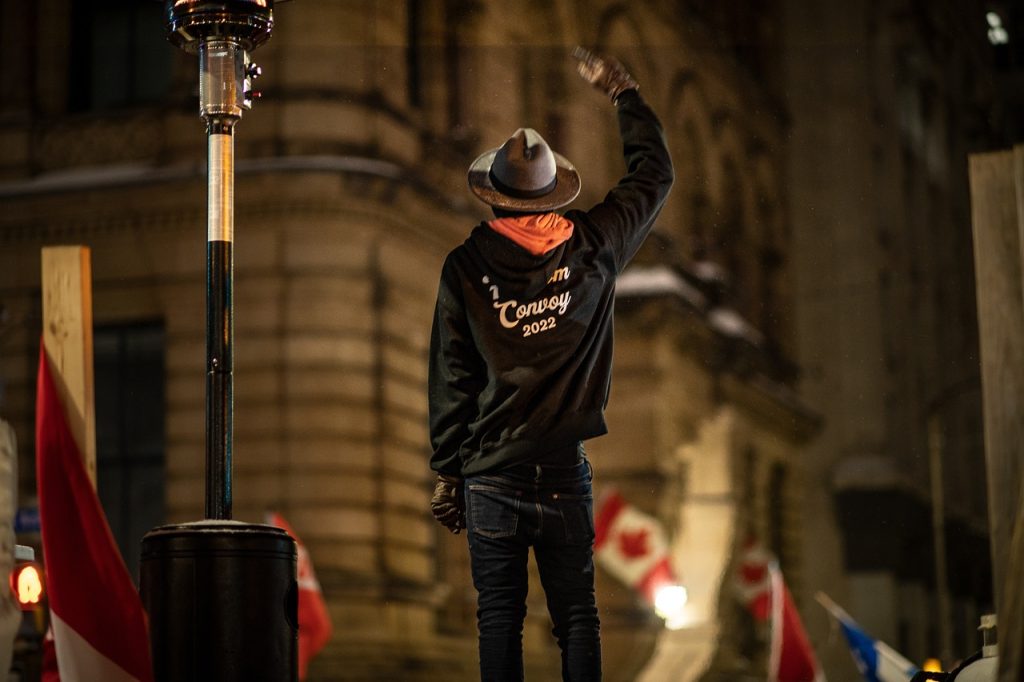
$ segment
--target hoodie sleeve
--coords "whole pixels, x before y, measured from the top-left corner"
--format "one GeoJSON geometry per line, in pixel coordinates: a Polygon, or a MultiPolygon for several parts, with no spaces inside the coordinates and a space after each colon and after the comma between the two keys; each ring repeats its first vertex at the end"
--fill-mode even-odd
{"type": "Polygon", "coordinates": [[[622,271],[643,243],[664,203],[674,180],[674,171],[660,121],[636,90],[622,93],[617,102],[617,115],[627,173],[601,202],[587,212],[587,216],[613,245],[618,272],[622,271]]]}
{"type": "Polygon", "coordinates": [[[449,259],[444,265],[439,286],[430,344],[428,380],[429,412],[429,426],[432,451],[430,466],[435,472],[461,477],[460,446],[469,435],[468,425],[477,418],[477,397],[486,380],[483,362],[473,343],[457,278],[453,274],[449,259]]]}

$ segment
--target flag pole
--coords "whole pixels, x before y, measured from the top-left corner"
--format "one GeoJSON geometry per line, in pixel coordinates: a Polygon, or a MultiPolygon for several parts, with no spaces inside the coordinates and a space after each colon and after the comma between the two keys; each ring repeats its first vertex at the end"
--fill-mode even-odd
{"type": "Polygon", "coordinates": [[[848,614],[824,592],[819,591],[814,595],[815,600],[834,616],[838,619],[846,618],[849,619],[848,614]]]}

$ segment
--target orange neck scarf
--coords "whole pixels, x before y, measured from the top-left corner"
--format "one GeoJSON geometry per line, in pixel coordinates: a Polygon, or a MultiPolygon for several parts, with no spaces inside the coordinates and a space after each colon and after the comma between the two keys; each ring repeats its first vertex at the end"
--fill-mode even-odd
{"type": "Polygon", "coordinates": [[[572,236],[574,226],[572,222],[557,213],[546,213],[495,219],[487,224],[497,232],[508,238],[534,255],[542,255],[566,241],[572,236]]]}

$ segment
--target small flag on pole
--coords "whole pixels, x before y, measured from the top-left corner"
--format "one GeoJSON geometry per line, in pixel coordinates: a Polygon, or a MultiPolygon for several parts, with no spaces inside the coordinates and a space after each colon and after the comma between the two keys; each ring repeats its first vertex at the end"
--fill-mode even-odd
{"type": "Polygon", "coordinates": [[[297,564],[298,598],[299,646],[299,680],[306,680],[309,663],[329,641],[332,631],[332,625],[325,603],[320,585],[316,577],[308,550],[300,540],[295,532],[278,512],[267,512],[267,523],[285,530],[296,542],[298,557],[297,564]]]}
{"type": "Polygon", "coordinates": [[[755,619],[762,622],[769,621],[771,630],[770,651],[767,677],[770,682],[825,682],[825,675],[818,662],[791,594],[784,581],[776,559],[753,539],[749,539],[740,554],[735,579],[739,597],[755,619]]]}
{"type": "Polygon", "coordinates": [[[882,641],[876,640],[869,635],[837,604],[822,592],[818,592],[816,599],[838,622],[846,639],[855,662],[867,682],[909,682],[918,671],[918,667],[882,641]]]}
{"type": "Polygon", "coordinates": [[[609,573],[638,592],[650,603],[669,629],[678,629],[685,626],[687,621],[686,605],[688,596],[685,587],[679,583],[670,561],[667,537],[661,525],[656,519],[628,504],[618,491],[611,489],[600,497],[595,515],[595,558],[609,573]]]}
{"type": "Polygon", "coordinates": [[[43,549],[48,583],[51,617],[57,664],[64,682],[149,682],[153,680],[146,618],[141,601],[111,533],[99,501],[87,474],[58,395],[45,350],[41,346],[37,386],[36,426],[37,478],[43,549]]]}
{"type": "Polygon", "coordinates": [[[660,523],[654,518],[642,512],[627,502],[617,490],[609,490],[600,498],[595,515],[595,557],[602,566],[622,582],[638,591],[653,605],[658,589],[676,583],[669,560],[667,539],[660,523]]]}

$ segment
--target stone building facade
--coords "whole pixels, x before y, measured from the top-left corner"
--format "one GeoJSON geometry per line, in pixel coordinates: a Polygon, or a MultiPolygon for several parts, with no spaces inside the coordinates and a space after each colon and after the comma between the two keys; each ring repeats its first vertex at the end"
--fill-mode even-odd
{"type": "MultiPolygon", "coordinates": [[[[822,434],[806,451],[805,531],[818,548],[817,559],[806,563],[805,586],[828,591],[872,634],[916,661],[935,656],[954,661],[980,649],[978,617],[992,608],[974,270],[967,175],[967,154],[1008,145],[1001,132],[1012,132],[994,79],[993,50],[986,37],[986,12],[999,10],[1006,21],[1010,15],[996,3],[891,1],[884,2],[784,3],[786,94],[792,124],[788,132],[788,202],[791,216],[798,354],[804,373],[800,393],[825,416],[822,434]],[[936,535],[947,546],[943,562],[937,562],[936,535]],[[942,571],[948,575],[944,601],[942,571]]],[[[810,629],[830,671],[841,669],[849,657],[844,644],[826,645],[827,616],[821,609],[808,612],[810,629]]]]}
{"type": "MultiPolygon", "coordinates": [[[[966,367],[935,375],[946,357],[971,346],[970,329],[931,322],[943,344],[924,360],[888,369],[878,358],[916,359],[919,338],[881,328],[916,309],[917,292],[880,283],[868,302],[876,344],[855,348],[871,365],[837,363],[864,382],[863,415],[815,368],[832,366],[830,330],[842,329],[845,299],[830,298],[835,317],[820,318],[815,281],[831,281],[823,245],[806,243],[824,204],[840,214],[850,188],[843,176],[815,183],[814,127],[848,114],[846,97],[816,101],[818,73],[799,79],[797,56],[776,49],[825,26],[845,45],[848,15],[830,14],[818,24],[794,2],[745,3],[588,0],[497,2],[478,0],[304,0],[278,4],[273,38],[256,52],[264,96],[237,126],[236,234],[235,517],[258,521],[268,507],[281,511],[309,546],[336,626],[333,639],[311,668],[312,680],[467,680],[475,677],[475,605],[464,539],[444,534],[427,513],[426,353],[437,277],[443,257],[488,212],[465,189],[469,161],[525,124],[536,128],[582,171],[581,206],[598,200],[622,172],[612,107],[577,78],[567,54],[573,44],[594,46],[624,59],[663,120],[677,169],[677,183],[647,245],[620,282],[615,370],[608,435],[589,444],[597,494],[613,486],[669,530],[673,562],[690,594],[688,627],[669,632],[637,596],[602,571],[598,584],[608,680],[764,679],[765,641],[736,601],[730,575],[738,546],[752,535],[777,555],[821,650],[829,629],[810,594],[822,585],[861,606],[871,580],[846,583],[844,559],[857,534],[838,527],[834,507],[833,464],[856,450],[846,427],[869,423],[880,453],[898,452],[921,473],[922,431],[905,429],[966,367]],[[798,388],[828,417],[825,422],[800,400],[798,388]],[[797,358],[813,368],[800,385],[797,358]],[[869,402],[886,394],[891,410],[869,402]]],[[[158,3],[42,1],[0,3],[0,301],[8,315],[0,345],[1,411],[19,433],[23,498],[32,496],[33,365],[39,326],[39,247],[82,242],[92,247],[95,322],[117,348],[103,359],[127,374],[142,371],[129,349],[144,346],[162,389],[130,384],[121,394],[119,432],[129,434],[145,402],[163,436],[143,453],[159,469],[119,498],[130,513],[154,490],[162,502],[153,523],[195,520],[203,514],[203,434],[205,141],[195,99],[196,61],[164,44],[158,3]]],[[[943,259],[962,247],[962,199],[944,212],[945,185],[957,182],[940,147],[943,128],[888,128],[908,107],[892,92],[850,86],[865,99],[855,115],[879,110],[882,123],[863,130],[892,136],[879,157],[868,144],[853,151],[861,180],[883,171],[879,204],[834,234],[859,234],[857,263],[910,281],[915,243],[903,226],[943,224],[943,259]]],[[[526,636],[528,679],[558,679],[558,663],[538,585],[533,585],[526,636]]],[[[905,70],[921,63],[915,53],[889,49],[932,33],[884,14],[857,36],[879,60],[909,54],[905,70]]],[[[957,283],[937,288],[927,315],[949,306],[966,316],[967,271],[957,269],[957,283]]],[[[847,653],[833,650],[837,678],[854,674],[847,653]]],[[[946,82],[947,74],[912,74],[909,83],[946,82]]],[[[963,448],[976,447],[967,412],[963,412],[963,448]]],[[[835,80],[844,83],[848,63],[834,53],[835,80]]],[[[829,143],[848,151],[850,140],[832,130],[829,143]]],[[[952,112],[954,95],[931,93],[952,112]]],[[[903,603],[898,580],[882,579],[903,603]]]]}

